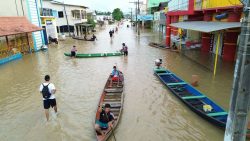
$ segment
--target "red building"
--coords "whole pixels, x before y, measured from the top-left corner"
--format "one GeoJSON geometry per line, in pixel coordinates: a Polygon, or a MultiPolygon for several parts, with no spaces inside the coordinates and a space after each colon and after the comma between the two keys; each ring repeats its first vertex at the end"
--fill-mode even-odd
{"type": "Polygon", "coordinates": [[[234,61],[236,53],[237,46],[238,36],[240,32],[240,20],[242,16],[242,7],[241,3],[237,0],[219,0],[174,0],[169,2],[168,7],[168,12],[166,13],[167,19],[166,40],[166,44],[170,47],[174,41],[178,45],[182,44],[182,48],[192,49],[193,48],[200,48],[200,51],[207,52],[216,53],[216,47],[218,47],[218,53],[222,58],[223,60],[230,61],[234,61]]]}

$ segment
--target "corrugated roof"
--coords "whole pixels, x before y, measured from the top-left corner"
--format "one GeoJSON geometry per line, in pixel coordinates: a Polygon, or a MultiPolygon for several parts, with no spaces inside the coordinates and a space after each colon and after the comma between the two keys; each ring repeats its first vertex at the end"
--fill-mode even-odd
{"type": "Polygon", "coordinates": [[[32,32],[36,31],[43,30],[43,29],[35,25],[34,25],[27,20],[26,17],[0,17],[0,36],[12,35],[16,34],[32,32]]]}
{"type": "Polygon", "coordinates": [[[197,31],[204,32],[208,33],[209,32],[217,31],[225,29],[241,27],[241,23],[239,22],[214,22],[198,21],[192,21],[188,22],[183,22],[173,23],[169,25],[175,27],[179,28],[191,30],[197,31]]]}

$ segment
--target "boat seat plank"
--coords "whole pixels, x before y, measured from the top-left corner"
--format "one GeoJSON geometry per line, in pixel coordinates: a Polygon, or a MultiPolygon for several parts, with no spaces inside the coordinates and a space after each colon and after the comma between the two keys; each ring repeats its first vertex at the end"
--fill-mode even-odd
{"type": "Polygon", "coordinates": [[[111,108],[117,108],[121,107],[121,102],[104,102],[104,105],[107,103],[111,105],[111,108]]]}
{"type": "Polygon", "coordinates": [[[155,68],[154,71],[157,73],[166,71],[164,72],[168,71],[167,70],[163,68],[158,68],[160,69],[155,68]]]}
{"type": "Polygon", "coordinates": [[[214,113],[208,113],[207,115],[211,117],[218,116],[228,115],[228,113],[226,112],[218,112],[214,113]]]}
{"type": "Polygon", "coordinates": [[[206,96],[202,95],[198,96],[185,96],[181,98],[185,100],[192,99],[197,99],[206,98],[206,96]]]}
{"type": "Polygon", "coordinates": [[[119,96],[120,98],[121,94],[122,93],[106,93],[105,97],[106,96],[119,96]]]}
{"type": "Polygon", "coordinates": [[[106,98],[105,96],[104,101],[121,101],[121,97],[113,98],[106,98]]]}
{"type": "Polygon", "coordinates": [[[121,108],[111,108],[110,110],[111,112],[120,111],[121,108]]]}
{"type": "Polygon", "coordinates": [[[178,82],[176,83],[167,83],[168,86],[181,85],[187,84],[184,82],[178,82]]]}
{"type": "Polygon", "coordinates": [[[173,73],[158,73],[159,76],[165,75],[169,75],[173,73]]]}
{"type": "Polygon", "coordinates": [[[109,88],[105,89],[105,92],[110,93],[119,93],[123,92],[123,89],[121,88],[109,88]]]}

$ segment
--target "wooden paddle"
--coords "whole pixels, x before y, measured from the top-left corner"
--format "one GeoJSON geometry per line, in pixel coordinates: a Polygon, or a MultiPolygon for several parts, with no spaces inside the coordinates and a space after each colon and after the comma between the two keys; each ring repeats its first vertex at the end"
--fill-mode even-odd
{"type": "MultiPolygon", "coordinates": [[[[115,141],[116,141],[116,138],[114,133],[113,128],[114,127],[110,126],[111,130],[113,136],[115,141]]],[[[106,112],[105,111],[105,115],[108,120],[110,118],[108,117],[106,112]]]]}

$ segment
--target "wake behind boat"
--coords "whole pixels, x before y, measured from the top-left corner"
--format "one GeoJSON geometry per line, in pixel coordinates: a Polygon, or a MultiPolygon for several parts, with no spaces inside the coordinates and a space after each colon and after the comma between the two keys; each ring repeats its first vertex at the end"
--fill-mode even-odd
{"type": "Polygon", "coordinates": [[[113,78],[110,75],[106,83],[103,91],[98,104],[95,120],[95,123],[98,123],[100,118],[100,112],[98,112],[98,111],[100,107],[101,106],[109,104],[110,106],[110,112],[113,114],[114,118],[113,122],[112,123],[112,128],[101,129],[104,134],[102,136],[100,133],[96,132],[96,137],[98,141],[106,141],[109,137],[114,136],[115,136],[113,132],[117,125],[121,116],[121,114],[123,106],[123,101],[124,97],[123,96],[124,80],[123,73],[119,71],[120,77],[119,88],[116,84],[119,82],[113,82],[113,84],[111,88],[110,85],[110,80],[113,78]]]}
{"type": "Polygon", "coordinates": [[[228,113],[226,112],[218,105],[206,96],[178,77],[173,73],[163,68],[158,68],[160,69],[154,69],[155,74],[159,77],[159,78],[168,88],[171,92],[175,95],[183,102],[193,111],[199,115],[215,125],[220,127],[224,129],[226,125],[228,113]]]}

